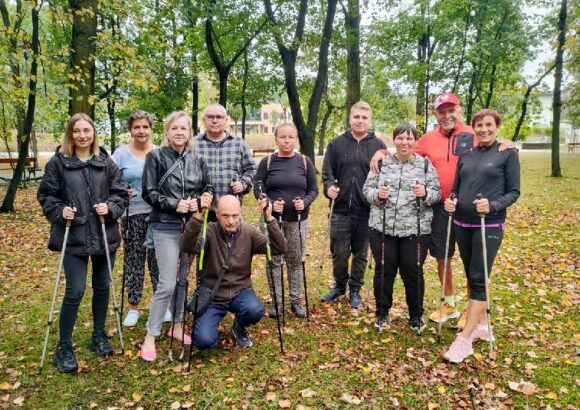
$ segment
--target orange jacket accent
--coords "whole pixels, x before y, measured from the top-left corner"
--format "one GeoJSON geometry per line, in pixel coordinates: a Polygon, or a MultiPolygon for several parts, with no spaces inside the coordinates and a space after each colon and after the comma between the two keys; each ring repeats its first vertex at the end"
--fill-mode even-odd
{"type": "Polygon", "coordinates": [[[445,135],[444,130],[440,127],[424,134],[419,140],[414,149],[415,153],[422,156],[426,156],[430,160],[437,171],[439,177],[441,188],[441,200],[442,202],[449,197],[453,187],[459,156],[478,144],[478,142],[471,127],[461,123],[452,133],[450,136],[445,135]],[[470,138],[458,138],[458,134],[470,134],[470,138]]]}

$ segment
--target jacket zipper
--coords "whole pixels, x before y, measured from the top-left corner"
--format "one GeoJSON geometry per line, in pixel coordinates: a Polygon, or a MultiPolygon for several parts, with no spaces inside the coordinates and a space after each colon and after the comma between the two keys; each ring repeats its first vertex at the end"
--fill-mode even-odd
{"type": "Polygon", "coordinates": [[[400,162],[400,168],[399,183],[397,195],[397,198],[395,202],[394,220],[393,227],[393,236],[395,236],[395,225],[396,221],[397,213],[398,202],[401,190],[401,183],[403,171],[403,167],[404,163],[400,162]]]}
{"type": "MultiPolygon", "coordinates": [[[[355,176],[354,173],[351,182],[351,184],[349,198],[349,214],[351,213],[352,197],[353,193],[353,189],[355,182],[355,176]]],[[[355,159],[353,164],[353,168],[355,168],[358,161],[358,153],[361,139],[357,142],[357,148],[355,154],[355,159]]]]}

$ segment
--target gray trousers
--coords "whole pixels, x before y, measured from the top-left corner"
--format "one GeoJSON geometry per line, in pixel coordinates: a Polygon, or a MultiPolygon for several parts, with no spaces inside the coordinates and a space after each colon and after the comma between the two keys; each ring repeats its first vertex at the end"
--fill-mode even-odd
{"type": "Polygon", "coordinates": [[[159,282],[151,304],[149,318],[146,327],[149,334],[156,337],[160,335],[165,313],[168,307],[173,314],[174,310],[174,302],[176,303],[175,307],[174,320],[176,323],[182,320],[185,295],[186,291],[185,286],[189,271],[190,263],[190,258],[188,254],[180,252],[179,243],[181,234],[180,230],[157,230],[153,229],[153,238],[155,249],[155,253],[159,269],[159,282]],[[174,292],[177,287],[177,298],[174,297],[174,292]]]}
{"type": "MultiPolygon", "coordinates": [[[[284,255],[277,255],[272,258],[273,266],[274,279],[276,286],[276,293],[278,300],[278,305],[281,306],[282,297],[281,288],[281,272],[282,264],[286,261],[288,280],[288,294],[291,302],[300,302],[302,298],[303,278],[302,266],[301,261],[304,250],[308,228],[308,220],[304,220],[300,222],[301,229],[299,237],[299,226],[298,222],[282,222],[282,228],[288,243],[287,253],[284,255]],[[303,249],[300,248],[300,235],[302,238],[303,249]]],[[[272,280],[268,269],[267,277],[272,301],[274,297],[272,280]]]]}

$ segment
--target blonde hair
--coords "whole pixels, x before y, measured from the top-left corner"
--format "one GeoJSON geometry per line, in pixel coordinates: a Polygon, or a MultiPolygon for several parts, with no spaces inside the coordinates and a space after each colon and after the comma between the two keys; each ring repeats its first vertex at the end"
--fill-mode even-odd
{"type": "Polygon", "coordinates": [[[286,127],[293,129],[296,131],[296,135],[298,136],[298,130],[295,124],[288,122],[284,122],[277,125],[277,126],[274,133],[276,139],[278,137],[278,133],[281,128],[286,127]]]}
{"type": "Polygon", "coordinates": [[[368,111],[372,118],[372,110],[370,106],[366,101],[361,100],[356,103],[352,105],[350,111],[349,115],[352,116],[352,115],[355,110],[359,110],[368,111]]]}
{"type": "Polygon", "coordinates": [[[94,156],[98,156],[100,152],[98,135],[96,127],[94,122],[87,114],[81,113],[77,113],[70,117],[68,121],[64,137],[62,141],[61,146],[62,154],[66,157],[72,157],[75,153],[75,147],[73,137],[73,130],[75,125],[78,121],[83,120],[87,122],[92,126],[94,134],[93,141],[90,150],[94,156]]]}
{"type": "Polygon", "coordinates": [[[162,146],[170,146],[168,135],[169,129],[173,122],[181,118],[186,118],[189,128],[189,137],[186,146],[187,149],[192,150],[194,149],[193,133],[192,128],[192,124],[191,119],[188,113],[184,111],[174,111],[167,116],[164,120],[164,126],[162,146]]]}

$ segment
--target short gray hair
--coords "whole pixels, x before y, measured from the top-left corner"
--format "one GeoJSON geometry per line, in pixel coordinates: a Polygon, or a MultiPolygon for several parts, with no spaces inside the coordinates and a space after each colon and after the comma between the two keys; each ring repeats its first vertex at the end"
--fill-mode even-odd
{"type": "Polygon", "coordinates": [[[143,110],[137,109],[128,117],[127,124],[129,130],[131,129],[133,122],[138,120],[145,119],[149,122],[149,125],[152,129],[154,120],[153,116],[147,112],[143,110]]]}

